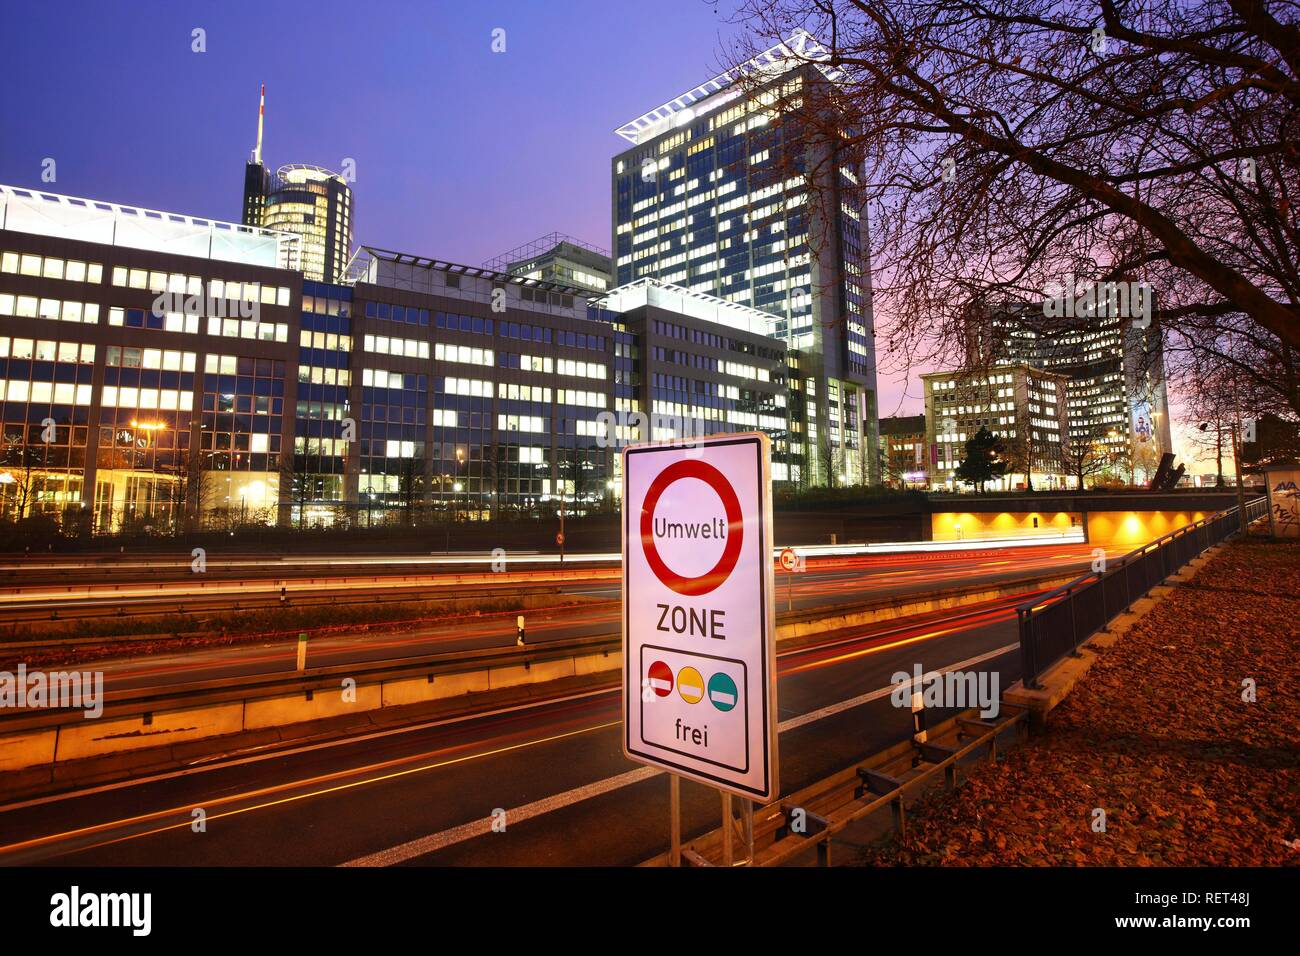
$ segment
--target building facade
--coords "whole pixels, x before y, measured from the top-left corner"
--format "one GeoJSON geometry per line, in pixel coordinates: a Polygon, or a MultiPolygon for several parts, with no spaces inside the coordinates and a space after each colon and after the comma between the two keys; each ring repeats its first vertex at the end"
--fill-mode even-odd
{"type": "Polygon", "coordinates": [[[599,415],[612,406],[613,328],[608,316],[590,308],[582,291],[569,286],[362,246],[352,271],[353,361],[351,404],[356,413],[358,452],[348,460],[347,496],[366,508],[408,507],[415,488],[417,501],[472,518],[485,518],[502,509],[527,511],[562,498],[570,509],[595,509],[610,495],[611,455],[601,435],[599,415]]]}
{"type": "Polygon", "coordinates": [[[320,282],[279,267],[301,236],[0,186],[0,516],[12,519],[41,513],[100,532],[205,524],[376,522],[450,517],[473,521],[505,512],[588,511],[614,505],[620,446],[628,440],[756,429],[785,438],[785,344],[765,335],[766,314],[649,280],[590,301],[587,289],[363,246],[343,282],[320,282]]]}
{"type": "Polygon", "coordinates": [[[926,442],[930,450],[930,489],[957,490],[959,483],[953,474],[966,455],[965,443],[983,427],[1002,439],[1007,471],[1000,484],[1003,490],[1065,488],[1070,484],[1063,449],[1068,437],[1068,377],[1025,364],[996,366],[978,372],[944,372],[924,374],[926,442]]]}
{"type": "Polygon", "coordinates": [[[879,453],[883,482],[887,487],[924,489],[928,485],[930,457],[925,415],[884,417],[879,420],[879,453]]]}
{"type": "Polygon", "coordinates": [[[213,512],[274,515],[282,451],[292,436],[292,351],[301,291],[301,277],[278,266],[297,239],[255,228],[0,185],[0,394],[3,400],[3,448],[0,454],[0,508],[9,519],[40,513],[101,530],[169,523],[188,507],[213,512]]]}
{"type": "Polygon", "coordinates": [[[807,34],[798,34],[737,70],[715,78],[624,125],[616,132],[631,144],[611,161],[615,282],[621,286],[649,277],[769,314],[769,335],[788,347],[788,439],[774,449],[774,479],[798,486],[855,484],[878,481],[875,353],[863,207],[856,188],[862,172],[836,159],[836,137],[813,134],[797,117],[813,103],[824,102],[835,75],[803,60],[821,50],[807,34]]]}
{"type": "Polygon", "coordinates": [[[1053,314],[1049,303],[1016,303],[993,311],[977,353],[968,364],[978,368],[988,364],[1023,363],[1067,376],[1067,411],[1070,441],[1078,445],[1100,444],[1107,458],[1117,462],[1128,481],[1143,482],[1153,476],[1162,455],[1173,450],[1161,336],[1156,322],[1138,323],[1104,295],[1096,306],[1071,308],[1066,315],[1053,314]]]}
{"type": "Polygon", "coordinates": [[[784,343],[767,335],[768,314],[645,277],[615,290],[596,301],[616,322],[616,390],[613,403],[616,445],[643,440],[683,440],[725,433],[763,431],[776,449],[787,441],[787,355],[784,343]]]}
{"type": "Polygon", "coordinates": [[[608,252],[561,233],[555,232],[524,244],[485,263],[486,268],[534,279],[562,284],[597,294],[607,292],[613,286],[611,261],[608,252]]]}

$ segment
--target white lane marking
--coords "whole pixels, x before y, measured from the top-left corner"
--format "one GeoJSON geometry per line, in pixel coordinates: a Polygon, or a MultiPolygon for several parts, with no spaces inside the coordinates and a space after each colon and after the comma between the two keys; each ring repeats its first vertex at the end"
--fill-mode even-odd
{"type": "MultiPolygon", "coordinates": [[[[491,832],[493,819],[489,817],[477,820],[372,854],[339,864],[344,867],[390,866],[491,832]]],[[[639,769],[589,784],[506,811],[504,820],[510,825],[566,807],[574,803],[634,784],[658,775],[663,772],[653,767],[644,767],[639,769]]]]}
{"type": "MultiPolygon", "coordinates": [[[[485,817],[340,864],[346,867],[391,866],[491,832],[493,819],[485,817]]],[[[564,808],[585,800],[649,779],[664,772],[652,767],[645,767],[588,784],[505,811],[506,824],[522,821],[564,808]]],[[[895,690],[892,685],[780,722],[777,730],[785,732],[887,696],[895,690]]],[[[1020,648],[1017,642],[948,666],[942,670],[927,672],[940,674],[972,666],[1020,648]]]]}

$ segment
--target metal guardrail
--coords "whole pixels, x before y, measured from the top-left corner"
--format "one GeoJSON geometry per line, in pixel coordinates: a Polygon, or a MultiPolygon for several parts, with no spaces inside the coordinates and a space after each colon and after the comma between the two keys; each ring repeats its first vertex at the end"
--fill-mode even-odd
{"type": "MultiPolygon", "coordinates": [[[[1034,689],[1042,672],[1067,656],[1077,655],[1078,647],[1144,595],[1210,547],[1239,532],[1238,507],[1234,507],[1182,527],[1114,561],[1108,561],[1101,572],[1091,572],[1017,607],[1023,686],[1034,689]]],[[[1246,504],[1246,516],[1248,523],[1267,515],[1267,498],[1260,498],[1246,504]]]]}

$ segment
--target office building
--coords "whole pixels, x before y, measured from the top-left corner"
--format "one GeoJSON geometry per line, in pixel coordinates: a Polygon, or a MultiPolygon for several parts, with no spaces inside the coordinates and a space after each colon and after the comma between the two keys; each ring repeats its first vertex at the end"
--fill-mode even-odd
{"type": "Polygon", "coordinates": [[[689,439],[724,433],[763,431],[776,447],[787,439],[786,344],[767,335],[768,314],[645,277],[611,291],[595,303],[610,314],[615,324],[616,385],[628,385],[613,394],[619,441],[689,439]]]}
{"type": "Polygon", "coordinates": [[[564,284],[594,293],[604,293],[612,287],[611,259],[608,252],[561,233],[555,232],[526,243],[485,263],[485,268],[539,280],[564,284]]]}
{"type": "Polygon", "coordinates": [[[503,512],[587,511],[614,504],[620,443],[645,437],[759,429],[782,441],[786,425],[785,345],[765,335],[766,314],[648,279],[589,301],[589,292],[572,286],[363,246],[340,283],[319,282],[280,267],[301,235],[0,186],[0,511],[10,518],[42,513],[98,531],[259,522],[376,522],[450,516],[472,521],[503,512]]]}
{"type": "Polygon", "coordinates": [[[924,489],[928,484],[929,462],[925,415],[884,417],[879,420],[879,453],[883,482],[887,487],[924,489]]]}
{"type": "Polygon", "coordinates": [[[1107,458],[1121,464],[1124,478],[1142,483],[1154,474],[1162,454],[1173,450],[1161,337],[1155,321],[1143,326],[1103,297],[1098,308],[1066,310],[1075,314],[1052,315],[1044,303],[1013,303],[992,311],[977,335],[967,365],[973,368],[1006,363],[1023,363],[1067,376],[1067,413],[1070,442],[1090,445],[1100,443],[1107,458]]]}
{"type": "Polygon", "coordinates": [[[975,372],[941,372],[924,374],[926,443],[930,451],[930,489],[957,490],[959,485],[953,473],[966,456],[965,443],[983,427],[1001,438],[1008,471],[1000,483],[1001,490],[1065,488],[1069,482],[1061,451],[1068,432],[1067,409],[1069,377],[1025,364],[995,366],[975,372]]]}
{"type": "Polygon", "coordinates": [[[0,416],[4,425],[0,459],[0,508],[9,519],[40,513],[101,530],[165,525],[190,507],[210,513],[275,516],[281,449],[292,439],[293,357],[302,278],[280,267],[299,239],[258,228],[0,185],[0,416]]]}
{"type": "Polygon", "coordinates": [[[770,316],[768,334],[788,345],[788,438],[773,448],[773,479],[798,486],[855,484],[878,481],[876,375],[863,204],[858,192],[862,171],[834,161],[835,137],[817,134],[800,118],[823,108],[836,73],[807,59],[823,58],[826,52],[802,31],[739,68],[712,79],[633,120],[615,131],[631,145],[612,159],[614,279],[620,287],[647,277],[758,310],[770,316]]]}

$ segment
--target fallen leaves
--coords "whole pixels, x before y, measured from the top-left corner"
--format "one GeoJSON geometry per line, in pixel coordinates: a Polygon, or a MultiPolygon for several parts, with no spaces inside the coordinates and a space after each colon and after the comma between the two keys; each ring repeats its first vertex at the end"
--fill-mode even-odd
{"type": "Polygon", "coordinates": [[[1179,587],[1102,656],[1070,696],[1053,712],[1049,730],[1005,754],[998,765],[972,768],[964,785],[952,794],[936,790],[908,812],[908,837],[864,852],[867,865],[1300,865],[1300,792],[1300,548],[1300,544],[1242,543],[1221,550],[1188,587],[1179,587]],[[1096,807],[1105,811],[1105,832],[1093,830],[1096,807]],[[1257,690],[1253,703],[1242,694],[1249,679],[1257,690]]]}

